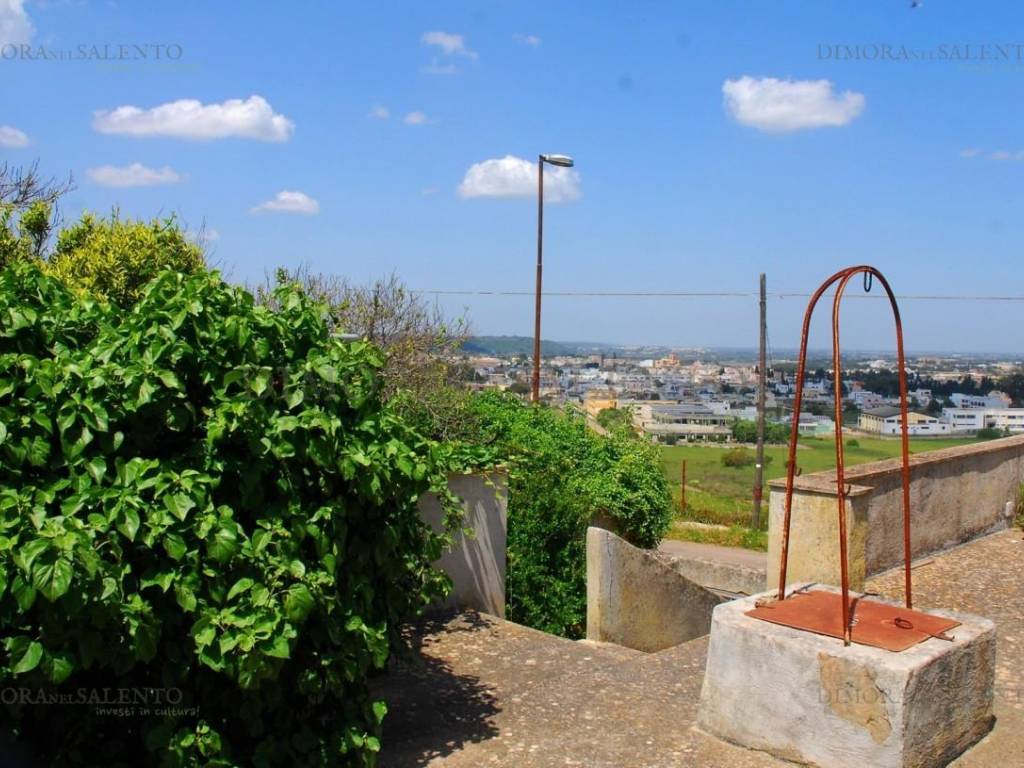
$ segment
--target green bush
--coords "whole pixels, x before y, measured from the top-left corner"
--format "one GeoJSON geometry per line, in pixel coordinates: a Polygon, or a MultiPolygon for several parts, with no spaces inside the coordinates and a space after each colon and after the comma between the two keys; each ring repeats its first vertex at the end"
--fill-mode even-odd
{"type": "Polygon", "coordinates": [[[845,442],[845,449],[855,449],[860,447],[860,442],[856,439],[850,439],[845,442]]]}
{"type": "Polygon", "coordinates": [[[150,283],[131,312],[72,291],[29,264],[18,263],[0,272],[0,641],[0,688],[71,697],[57,707],[35,700],[1,701],[0,755],[18,755],[28,764],[280,766],[372,765],[386,707],[368,696],[367,675],[384,667],[401,622],[443,591],[446,579],[430,568],[445,539],[426,530],[415,509],[418,496],[445,483],[438,446],[420,440],[379,398],[381,354],[367,343],[343,343],[330,337],[323,312],[292,287],[280,288],[278,312],[255,306],[251,296],[207,273],[189,277],[167,271],[150,283]],[[175,705],[172,711],[127,717],[103,716],[92,697],[122,696],[175,705]]]}
{"type": "Polygon", "coordinates": [[[756,461],[756,454],[752,451],[746,448],[740,447],[736,447],[727,450],[722,453],[720,459],[723,466],[733,468],[741,468],[753,465],[756,461]]]}
{"type": "Polygon", "coordinates": [[[108,219],[99,219],[87,213],[76,223],[60,232],[53,252],[47,256],[46,271],[69,285],[79,288],[123,306],[129,306],[138,301],[147,283],[163,270],[168,269],[191,275],[204,268],[204,257],[201,249],[191,241],[173,217],[163,220],[157,219],[147,222],[120,219],[116,212],[108,219]]]}
{"type": "Polygon", "coordinates": [[[626,430],[632,433],[633,429],[632,413],[628,409],[608,408],[604,408],[598,414],[596,420],[600,426],[609,431],[626,430]]]}
{"type": "Polygon", "coordinates": [[[976,435],[979,439],[988,440],[1000,438],[1004,436],[1004,434],[1000,429],[987,427],[978,430],[976,435]]]}
{"type": "Polygon", "coordinates": [[[654,547],[669,526],[673,512],[668,485],[660,468],[658,448],[620,433],[604,438],[589,430],[582,415],[525,405],[512,395],[488,392],[473,397],[479,431],[475,438],[503,458],[510,468],[508,523],[507,610],[509,619],[549,632],[571,637],[583,636],[586,615],[585,544],[586,527],[595,516],[609,520],[623,537],[641,547],[654,547]]]}
{"type": "MultiPolygon", "coordinates": [[[[735,441],[743,443],[755,443],[757,439],[757,424],[753,421],[738,419],[731,424],[732,437],[735,441]]],[[[766,421],[765,428],[765,442],[769,444],[780,444],[789,442],[791,428],[791,424],[766,421]]]]}
{"type": "MultiPolygon", "coordinates": [[[[17,261],[31,261],[39,258],[50,235],[51,221],[51,206],[43,201],[36,201],[19,212],[12,206],[0,205],[0,268],[17,261]]],[[[0,185],[4,181],[0,177],[0,185]]]]}

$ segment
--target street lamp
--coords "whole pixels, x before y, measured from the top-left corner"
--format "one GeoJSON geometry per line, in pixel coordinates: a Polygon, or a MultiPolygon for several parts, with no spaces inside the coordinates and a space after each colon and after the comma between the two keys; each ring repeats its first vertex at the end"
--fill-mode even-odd
{"type": "Polygon", "coordinates": [[[539,403],[541,355],[541,310],[542,276],[543,224],[543,175],[545,162],[560,167],[571,167],[575,164],[571,156],[556,154],[540,154],[538,158],[538,226],[537,249],[535,315],[534,352],[534,363],[532,381],[532,402],[539,403]]]}

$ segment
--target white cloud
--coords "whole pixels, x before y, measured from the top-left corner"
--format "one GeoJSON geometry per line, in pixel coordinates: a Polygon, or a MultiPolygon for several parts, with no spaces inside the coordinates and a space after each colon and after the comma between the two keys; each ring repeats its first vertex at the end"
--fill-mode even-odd
{"type": "Polygon", "coordinates": [[[390,117],[390,111],[388,108],[381,105],[374,105],[371,109],[369,115],[376,119],[385,120],[390,117]]]}
{"type": "Polygon", "coordinates": [[[964,158],[972,158],[978,156],[981,150],[977,148],[965,148],[960,151],[960,156],[964,158]]]}
{"type": "Polygon", "coordinates": [[[840,94],[834,93],[832,83],[826,80],[800,81],[744,76],[736,80],[726,80],[722,86],[726,111],[738,122],[766,132],[781,133],[830,126],[843,126],[860,115],[866,104],[865,95],[848,90],[840,94]]]}
{"type": "Polygon", "coordinates": [[[283,115],[275,113],[269,103],[257,94],[245,100],[231,99],[220,103],[202,104],[199,100],[185,99],[164,104],[151,109],[144,109],[134,106],[121,106],[111,111],[99,111],[94,114],[93,127],[100,133],[139,137],[160,136],[202,141],[235,137],[277,142],[288,141],[294,130],[294,123],[283,115]]]}
{"type": "Polygon", "coordinates": [[[990,159],[1000,161],[1010,160],[1013,156],[1010,152],[1002,150],[998,150],[1000,151],[995,151],[990,154],[990,159]]]}
{"type": "Polygon", "coordinates": [[[440,190],[440,188],[436,186],[428,186],[421,189],[421,194],[424,196],[432,196],[437,194],[440,190]]]}
{"type": "Polygon", "coordinates": [[[442,32],[443,31],[431,31],[423,34],[421,40],[423,44],[440,48],[444,55],[456,55],[463,56],[474,59],[478,57],[477,53],[467,48],[463,36],[459,34],[442,32]]]}
{"type": "Polygon", "coordinates": [[[34,35],[34,28],[24,9],[24,0],[0,0],[0,46],[11,45],[20,45],[29,43],[34,35]]]}
{"type": "Polygon", "coordinates": [[[153,186],[180,183],[185,177],[167,165],[158,169],[151,169],[137,162],[127,166],[121,167],[110,165],[98,166],[87,170],[88,177],[94,182],[103,186],[120,187],[132,187],[153,186]]]}
{"type": "Polygon", "coordinates": [[[197,244],[202,245],[218,241],[222,238],[220,234],[216,229],[209,229],[204,227],[198,230],[190,230],[185,233],[190,240],[197,244]]]}
{"type": "Polygon", "coordinates": [[[518,33],[513,35],[513,39],[517,42],[534,48],[539,47],[542,41],[540,37],[530,34],[522,34],[518,33]]]}
{"type": "MultiPolygon", "coordinates": [[[[490,159],[471,165],[458,188],[458,195],[463,198],[490,197],[502,198],[509,197],[528,197],[537,195],[537,163],[511,155],[500,158],[490,159]]],[[[544,170],[545,200],[552,202],[564,202],[578,199],[581,195],[579,174],[572,168],[548,166],[544,170]]]]}
{"type": "Polygon", "coordinates": [[[425,113],[418,111],[414,111],[409,113],[404,117],[403,122],[409,125],[424,125],[433,122],[425,113]]]}
{"type": "Polygon", "coordinates": [[[422,71],[426,74],[443,76],[456,74],[458,70],[456,66],[452,63],[443,64],[439,63],[438,59],[434,58],[430,64],[422,67],[422,71]]]}
{"type": "Polygon", "coordinates": [[[250,210],[251,213],[277,212],[292,213],[311,215],[319,213],[319,202],[302,192],[296,191],[281,191],[271,200],[261,203],[250,210]]]}
{"type": "Polygon", "coordinates": [[[4,125],[0,125],[0,147],[9,148],[19,148],[28,146],[29,142],[28,136],[23,132],[15,128],[4,125]]]}

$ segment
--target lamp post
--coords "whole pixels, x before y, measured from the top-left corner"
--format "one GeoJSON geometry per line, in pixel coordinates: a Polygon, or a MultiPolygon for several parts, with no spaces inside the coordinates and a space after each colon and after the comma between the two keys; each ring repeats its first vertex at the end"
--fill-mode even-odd
{"type": "Polygon", "coordinates": [[[534,362],[532,380],[532,403],[539,403],[541,355],[541,309],[542,275],[543,231],[543,176],[545,163],[561,167],[572,167],[574,163],[573,159],[567,155],[549,154],[540,154],[538,158],[538,224],[536,278],[534,352],[534,362]]]}

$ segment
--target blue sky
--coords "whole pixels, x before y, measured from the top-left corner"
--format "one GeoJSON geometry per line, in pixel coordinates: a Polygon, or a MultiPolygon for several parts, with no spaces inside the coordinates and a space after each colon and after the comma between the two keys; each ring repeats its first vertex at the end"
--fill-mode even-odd
{"type": "MultiPolygon", "coordinates": [[[[545,287],[553,291],[756,291],[758,272],[767,272],[770,291],[807,292],[838,267],[864,261],[880,267],[900,294],[1021,294],[1024,14],[1017,3],[903,2],[521,2],[339,3],[80,2],[0,0],[0,161],[40,163],[51,174],[73,173],[78,186],[63,205],[68,219],[87,209],[147,217],[175,212],[194,228],[205,220],[214,257],[236,281],[258,281],[268,269],[302,262],[361,282],[394,270],[413,288],[455,290],[533,290],[536,214],[529,176],[538,151],[573,154],[576,175],[555,177],[546,214],[545,287]],[[146,60],[100,60],[94,46],[148,45],[146,60]],[[86,58],[41,60],[39,51],[83,50],[86,58]]],[[[756,299],[550,298],[545,303],[545,338],[631,343],[752,346],[756,343],[756,299]]],[[[1024,352],[1021,325],[1024,303],[904,301],[907,342],[910,349],[1024,352]]],[[[532,298],[467,296],[438,299],[452,312],[465,308],[479,333],[532,334],[532,298]]],[[[890,325],[877,302],[849,302],[843,339],[852,349],[890,346],[890,325]]],[[[804,301],[790,298],[769,303],[772,346],[795,347],[804,301]]],[[[821,323],[814,341],[828,342],[821,323]]]]}

